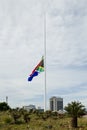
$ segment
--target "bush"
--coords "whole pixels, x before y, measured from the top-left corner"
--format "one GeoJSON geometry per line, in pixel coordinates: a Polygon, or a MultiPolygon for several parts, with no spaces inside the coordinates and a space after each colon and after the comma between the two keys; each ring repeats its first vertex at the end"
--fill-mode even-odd
{"type": "Polygon", "coordinates": [[[12,118],[8,117],[6,118],[4,119],[6,120],[4,120],[6,124],[8,124],[12,123],[12,118]]]}
{"type": "Polygon", "coordinates": [[[30,122],[30,118],[28,113],[26,113],[22,116],[24,116],[24,120],[26,123],[30,122]]]}
{"type": "Polygon", "coordinates": [[[18,119],[15,123],[15,124],[19,124],[19,125],[24,123],[22,119],[18,119]]]}

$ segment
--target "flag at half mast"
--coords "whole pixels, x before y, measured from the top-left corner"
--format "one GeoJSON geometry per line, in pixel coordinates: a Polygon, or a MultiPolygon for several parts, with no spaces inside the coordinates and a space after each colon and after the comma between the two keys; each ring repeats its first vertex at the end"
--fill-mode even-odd
{"type": "Polygon", "coordinates": [[[29,74],[28,81],[32,81],[33,77],[38,76],[39,73],[44,71],[44,59],[43,56],[40,62],[39,62],[30,75],[29,74]]]}

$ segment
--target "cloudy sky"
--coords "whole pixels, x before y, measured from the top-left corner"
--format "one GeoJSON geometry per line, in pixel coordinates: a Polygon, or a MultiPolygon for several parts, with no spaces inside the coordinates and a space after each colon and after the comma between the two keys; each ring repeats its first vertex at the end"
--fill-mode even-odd
{"type": "Polygon", "coordinates": [[[6,96],[8,96],[8,102],[11,107],[21,107],[25,105],[34,104],[34,105],[44,107],[44,72],[37,77],[36,77],[30,82],[27,81],[28,76],[41,59],[42,55],[44,55],[44,12],[46,12],[46,68],[47,78],[46,76],[47,82],[47,108],[49,108],[49,98],[52,96],[62,97],[64,101],[64,107],[68,103],[75,100],[80,102],[87,107],[87,0],[4,0],[0,0],[0,102],[5,101],[6,96]]]}

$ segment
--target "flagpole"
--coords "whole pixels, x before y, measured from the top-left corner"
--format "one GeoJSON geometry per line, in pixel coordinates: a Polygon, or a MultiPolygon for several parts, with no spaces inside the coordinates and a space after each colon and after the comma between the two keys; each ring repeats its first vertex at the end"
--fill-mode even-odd
{"type": "Polygon", "coordinates": [[[44,112],[45,112],[47,108],[46,107],[47,103],[46,105],[46,13],[44,13],[44,65],[45,71],[44,78],[45,82],[44,80],[45,84],[43,85],[45,85],[44,90],[44,112]]]}

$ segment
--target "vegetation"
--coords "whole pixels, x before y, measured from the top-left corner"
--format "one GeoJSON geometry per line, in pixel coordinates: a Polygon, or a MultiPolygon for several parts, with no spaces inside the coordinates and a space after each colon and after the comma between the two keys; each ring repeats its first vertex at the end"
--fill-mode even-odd
{"type": "Polygon", "coordinates": [[[0,111],[5,111],[10,109],[9,105],[5,102],[1,102],[0,105],[0,111]]]}
{"type": "Polygon", "coordinates": [[[33,112],[33,110],[29,112],[23,109],[15,108],[17,109],[10,109],[5,111],[1,111],[0,114],[0,130],[50,130],[48,129],[53,130],[87,130],[87,118],[84,118],[81,116],[78,117],[78,128],[74,129],[73,128],[71,124],[72,117],[71,117],[66,114],[68,113],[60,114],[56,112],[49,111],[43,112],[39,112],[41,111],[35,110],[33,112]]]}
{"type": "Polygon", "coordinates": [[[65,108],[65,109],[72,118],[72,127],[73,127],[77,128],[78,124],[77,117],[79,117],[85,114],[85,109],[83,105],[79,102],[74,101],[74,102],[69,103],[65,108]]]}

